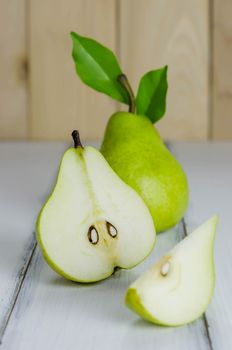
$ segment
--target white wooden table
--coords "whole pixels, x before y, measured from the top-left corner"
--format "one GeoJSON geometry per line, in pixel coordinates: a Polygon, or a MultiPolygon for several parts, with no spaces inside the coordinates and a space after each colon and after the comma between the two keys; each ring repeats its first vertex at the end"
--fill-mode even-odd
{"type": "Polygon", "coordinates": [[[181,162],[187,173],[191,192],[191,200],[189,208],[183,221],[175,228],[158,236],[158,242],[154,251],[148,259],[137,267],[128,271],[119,271],[109,279],[99,283],[88,285],[75,284],[60,277],[44,262],[35,241],[34,230],[36,217],[41,206],[50,190],[54,180],[62,152],[68,146],[60,143],[0,143],[0,328],[1,350],[79,349],[124,350],[136,349],[179,350],[232,350],[232,174],[232,143],[175,143],[170,146],[174,153],[181,162]],[[216,286],[213,299],[205,315],[197,321],[187,326],[175,328],[156,327],[142,320],[124,306],[124,294],[129,284],[155,260],[174,245],[194,228],[216,212],[220,214],[220,222],[217,235],[215,253],[216,275],[216,286]]]}

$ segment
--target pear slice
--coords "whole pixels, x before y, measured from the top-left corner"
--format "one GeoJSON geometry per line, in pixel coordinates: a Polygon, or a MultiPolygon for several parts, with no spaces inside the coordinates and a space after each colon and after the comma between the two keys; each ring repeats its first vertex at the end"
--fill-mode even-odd
{"type": "Polygon", "coordinates": [[[214,262],[213,255],[215,235],[218,218],[216,215],[203,224],[178,244],[168,253],[132,284],[127,291],[126,296],[126,302],[127,306],[137,313],[143,318],[154,323],[162,325],[177,326],[188,323],[196,319],[202,315],[210,302],[214,288],[214,262]]]}
{"type": "Polygon", "coordinates": [[[73,135],[75,146],[66,151],[62,159],[56,184],[51,195],[42,209],[37,221],[37,239],[43,254],[50,266],[60,274],[73,281],[92,282],[106,278],[114,272],[115,267],[130,268],[142,261],[153,249],[156,235],[152,218],[145,204],[138,194],[121,180],[111,168],[99,151],[92,147],[83,148],[80,142],[78,133],[74,130],[73,135]]]}

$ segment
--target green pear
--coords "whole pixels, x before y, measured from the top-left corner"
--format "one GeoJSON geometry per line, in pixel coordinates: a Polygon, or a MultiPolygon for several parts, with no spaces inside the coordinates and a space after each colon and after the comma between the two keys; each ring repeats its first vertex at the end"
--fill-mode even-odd
{"type": "Polygon", "coordinates": [[[101,147],[101,152],[115,172],[119,175],[121,179],[137,191],[148,207],[153,218],[157,232],[165,230],[177,224],[182,217],[187,207],[189,197],[187,179],[182,167],[166,147],[152,123],[146,116],[137,115],[127,112],[118,112],[111,117],[106,128],[103,143],[101,147]]]}
{"type": "Polygon", "coordinates": [[[127,291],[126,296],[126,302],[127,306],[137,313],[143,318],[149,321],[160,325],[177,326],[189,323],[195,320],[203,314],[210,302],[214,288],[214,260],[213,255],[215,235],[218,218],[216,215],[203,224],[178,244],[170,252],[166,254],[154,265],[131,285],[127,291]]]}
{"type": "Polygon", "coordinates": [[[129,113],[115,113],[108,122],[101,150],[102,153],[113,169],[120,177],[126,183],[136,190],[149,208],[158,232],[168,229],[178,223],[186,209],[188,204],[188,186],[184,171],[163,143],[157,131],[153,126],[164,115],[166,107],[166,96],[168,87],[167,80],[167,65],[159,69],[147,72],[141,79],[138,88],[136,99],[126,75],[122,71],[116,58],[112,51],[94,40],[72,32],[73,49],[72,54],[75,64],[76,71],[82,81],[97,91],[107,94],[116,100],[129,105],[129,113]]]}
{"type": "Polygon", "coordinates": [[[51,267],[61,275],[73,281],[88,282],[95,282],[106,278],[111,275],[116,267],[127,268],[133,267],[144,259],[151,251],[155,242],[155,230],[152,218],[146,205],[138,194],[121,180],[111,168],[99,151],[92,147],[83,147],[80,141],[78,131],[73,131],[74,147],[67,150],[62,158],[56,184],[51,194],[42,209],[38,217],[36,234],[39,245],[46,260],[51,267]]]}

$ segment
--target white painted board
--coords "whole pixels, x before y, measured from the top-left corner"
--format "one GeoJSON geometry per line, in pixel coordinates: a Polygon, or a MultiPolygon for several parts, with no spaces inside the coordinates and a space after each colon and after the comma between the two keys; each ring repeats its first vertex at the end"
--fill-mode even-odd
{"type": "Polygon", "coordinates": [[[36,216],[50,189],[62,153],[64,148],[64,144],[55,144],[49,143],[45,144],[14,142],[15,143],[2,142],[0,145],[0,334],[4,329],[5,325],[19,288],[29,259],[35,243],[35,240],[33,235],[36,216]]]}
{"type": "MultiPolygon", "coordinates": [[[[190,350],[203,350],[210,349],[203,318],[185,327],[171,328],[157,327],[142,320],[124,306],[124,295],[128,286],[160,256],[176,244],[183,235],[183,228],[181,223],[179,227],[158,236],[158,244],[150,257],[137,267],[129,271],[118,271],[114,276],[100,283],[85,285],[70,282],[60,277],[46,265],[37,248],[33,257],[3,338],[2,349],[11,350],[43,349],[47,350],[53,348],[57,350],[62,349],[101,349],[124,350],[129,349],[190,350]]],[[[49,160],[49,149],[46,153],[49,160]]],[[[48,166],[46,173],[51,170],[48,166]]]]}
{"type": "Polygon", "coordinates": [[[38,249],[35,254],[17,303],[3,339],[3,349],[11,350],[48,349],[96,349],[158,349],[183,349],[195,350],[208,349],[208,340],[205,335],[204,325],[202,319],[186,327],[172,328],[156,327],[140,319],[124,306],[124,294],[130,283],[135,279],[159,256],[176,243],[176,235],[173,230],[161,235],[153,255],[142,264],[130,271],[119,271],[112,277],[100,283],[85,285],[78,284],[67,281],[55,274],[42,259],[38,249]]]}
{"type": "Polygon", "coordinates": [[[232,143],[227,142],[219,143],[176,143],[173,148],[174,152],[183,165],[187,173],[191,192],[191,199],[189,209],[185,218],[189,232],[208,218],[215,213],[219,213],[220,219],[216,238],[215,249],[215,260],[216,286],[213,300],[206,313],[207,318],[209,325],[209,332],[214,350],[227,350],[232,349],[232,231],[231,227],[232,213],[232,143]]]}

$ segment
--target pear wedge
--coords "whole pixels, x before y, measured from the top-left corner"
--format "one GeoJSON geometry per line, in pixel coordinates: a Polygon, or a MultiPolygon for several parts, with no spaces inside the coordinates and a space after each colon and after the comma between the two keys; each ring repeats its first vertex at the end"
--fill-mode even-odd
{"type": "Polygon", "coordinates": [[[215,235],[218,218],[216,215],[203,224],[192,233],[175,246],[173,250],[166,254],[154,265],[131,285],[127,291],[126,296],[126,303],[128,307],[145,319],[156,324],[162,325],[175,326],[186,324],[195,320],[203,314],[210,302],[214,288],[214,253],[213,255],[215,235]]]}
{"type": "Polygon", "coordinates": [[[79,135],[75,130],[73,134],[75,146],[66,151],[62,159],[55,187],[41,211],[37,221],[37,239],[43,254],[49,265],[61,275],[73,281],[86,282],[95,282],[106,278],[111,275],[116,267],[130,268],[142,261],[151,251],[154,245],[156,235],[154,225],[149,211],[140,196],[131,188],[122,181],[110,167],[100,152],[92,147],[83,148],[79,139],[79,135]]]}

